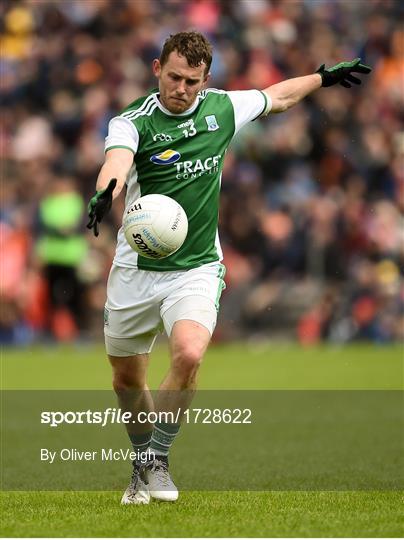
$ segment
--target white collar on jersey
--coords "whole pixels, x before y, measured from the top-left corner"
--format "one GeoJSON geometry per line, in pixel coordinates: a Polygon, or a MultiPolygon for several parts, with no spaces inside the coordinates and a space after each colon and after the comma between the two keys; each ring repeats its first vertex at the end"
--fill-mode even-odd
{"type": "Polygon", "coordinates": [[[188,115],[194,111],[197,107],[199,103],[199,95],[195,100],[195,101],[191,107],[182,113],[176,114],[175,114],[171,112],[163,106],[159,98],[159,93],[155,93],[154,95],[154,99],[159,109],[167,115],[172,116],[184,116],[188,115]]]}

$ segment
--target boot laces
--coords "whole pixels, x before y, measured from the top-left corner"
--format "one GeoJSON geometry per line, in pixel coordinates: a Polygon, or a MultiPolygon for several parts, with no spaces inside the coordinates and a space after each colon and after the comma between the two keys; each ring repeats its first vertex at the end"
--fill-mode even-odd
{"type": "Polygon", "coordinates": [[[165,460],[155,459],[152,465],[151,470],[156,476],[161,485],[165,486],[169,486],[172,482],[169,473],[168,468],[168,464],[165,460]]]}

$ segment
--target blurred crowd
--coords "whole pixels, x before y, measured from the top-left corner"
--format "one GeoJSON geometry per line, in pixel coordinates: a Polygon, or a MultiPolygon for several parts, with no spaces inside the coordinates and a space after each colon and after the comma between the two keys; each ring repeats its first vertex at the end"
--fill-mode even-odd
{"type": "Polygon", "coordinates": [[[22,344],[42,340],[100,339],[105,286],[124,207],[120,197],[96,240],[86,229],[86,203],[93,194],[110,119],[129,103],[155,86],[150,67],[168,34],[191,28],[207,34],[215,49],[209,86],[231,90],[266,87],[282,80],[314,72],[323,63],[329,65],[359,57],[374,69],[361,86],[348,90],[340,86],[318,90],[290,111],[251,123],[240,132],[228,152],[222,182],[220,228],[227,275],[216,339],[292,337],[307,345],[323,340],[341,343],[362,339],[383,343],[404,338],[402,271],[404,256],[402,213],[404,209],[404,91],[404,57],[403,4],[398,0],[186,0],[33,0],[17,1],[4,0],[1,4],[0,143],[2,158],[0,228],[1,239],[0,342],[22,344]]]}

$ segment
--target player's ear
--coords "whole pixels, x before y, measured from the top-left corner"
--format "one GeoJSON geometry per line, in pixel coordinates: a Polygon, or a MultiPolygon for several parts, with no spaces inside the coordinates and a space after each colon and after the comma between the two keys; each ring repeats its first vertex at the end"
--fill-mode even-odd
{"type": "Polygon", "coordinates": [[[153,72],[156,77],[160,77],[162,67],[160,62],[159,59],[154,59],[152,65],[153,72]]]}
{"type": "Polygon", "coordinates": [[[209,71],[204,77],[203,84],[205,85],[207,83],[211,76],[211,74],[209,71]]]}

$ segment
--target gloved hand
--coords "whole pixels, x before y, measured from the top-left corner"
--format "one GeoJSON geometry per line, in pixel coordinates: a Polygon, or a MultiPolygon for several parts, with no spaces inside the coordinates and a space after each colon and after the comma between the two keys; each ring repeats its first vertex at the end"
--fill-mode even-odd
{"type": "Polygon", "coordinates": [[[89,224],[87,224],[87,228],[92,229],[96,238],[99,234],[98,225],[109,211],[112,205],[112,201],[113,199],[112,195],[117,183],[117,179],[113,177],[110,181],[106,189],[101,190],[96,192],[96,193],[91,199],[88,205],[89,224]]]}
{"type": "Polygon", "coordinates": [[[328,87],[338,83],[347,88],[352,88],[350,83],[361,84],[361,80],[353,75],[351,73],[360,73],[367,74],[371,72],[372,68],[361,63],[361,58],[357,58],[350,62],[342,62],[330,68],[325,68],[325,64],[322,64],[316,72],[320,74],[322,78],[322,87],[328,87]]]}

